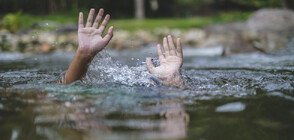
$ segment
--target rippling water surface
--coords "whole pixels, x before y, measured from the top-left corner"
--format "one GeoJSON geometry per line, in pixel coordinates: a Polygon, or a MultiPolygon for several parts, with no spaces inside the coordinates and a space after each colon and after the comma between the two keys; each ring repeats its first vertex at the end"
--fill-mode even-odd
{"type": "Polygon", "coordinates": [[[96,57],[83,81],[78,81],[66,86],[58,84],[60,78],[64,73],[73,57],[73,53],[65,53],[59,52],[51,54],[29,55],[10,53],[0,53],[0,133],[1,139],[37,139],[127,139],[225,139],[294,139],[294,45],[290,44],[285,50],[264,54],[257,53],[234,55],[223,57],[184,57],[183,74],[189,89],[183,90],[159,86],[151,80],[144,63],[145,57],[150,56],[156,58],[153,46],[138,50],[132,50],[117,52],[109,50],[101,53],[96,57]]]}

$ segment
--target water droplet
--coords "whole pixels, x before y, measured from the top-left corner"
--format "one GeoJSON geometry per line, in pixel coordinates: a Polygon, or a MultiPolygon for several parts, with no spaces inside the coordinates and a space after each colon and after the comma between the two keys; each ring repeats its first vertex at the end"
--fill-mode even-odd
{"type": "Polygon", "coordinates": [[[65,102],[65,106],[68,107],[72,104],[69,102],[65,102]]]}
{"type": "MultiPolygon", "coordinates": [[[[147,70],[146,72],[146,67],[143,65],[136,66],[132,67],[127,66],[112,60],[110,56],[106,53],[104,52],[99,55],[99,57],[95,57],[98,59],[94,59],[92,64],[91,64],[89,69],[89,73],[86,74],[85,78],[85,82],[88,83],[100,83],[104,81],[108,81],[110,80],[113,82],[118,82],[129,85],[147,85],[152,84],[149,79],[148,80],[149,74],[147,70]],[[95,75],[99,74],[98,80],[95,75]],[[100,75],[103,73],[103,76],[100,75]]],[[[132,60],[136,60],[138,59],[132,58],[130,59],[132,60]]]]}

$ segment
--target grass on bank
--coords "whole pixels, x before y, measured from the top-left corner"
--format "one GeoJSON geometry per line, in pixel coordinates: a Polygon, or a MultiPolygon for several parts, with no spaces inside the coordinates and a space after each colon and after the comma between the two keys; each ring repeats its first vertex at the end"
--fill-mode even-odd
{"type": "Polygon", "coordinates": [[[109,23],[119,29],[125,29],[123,30],[133,31],[139,29],[148,30],[152,30],[159,27],[165,27],[173,29],[174,28],[183,29],[196,28],[200,28],[210,24],[221,23],[226,23],[236,21],[245,21],[250,17],[251,13],[247,12],[232,12],[228,13],[220,13],[219,15],[207,17],[203,17],[185,18],[170,18],[150,19],[141,20],[129,19],[113,20],[109,23]]]}
{"type": "MultiPolygon", "coordinates": [[[[147,30],[152,30],[156,28],[162,27],[173,28],[183,29],[196,28],[200,28],[205,26],[209,24],[220,23],[224,23],[236,21],[245,21],[250,17],[251,13],[249,12],[223,12],[225,13],[220,13],[214,16],[204,17],[182,18],[165,18],[147,19],[143,20],[129,19],[112,19],[109,25],[113,25],[117,29],[132,31],[140,29],[147,30]]],[[[65,24],[73,23],[77,23],[78,15],[77,11],[76,13],[70,12],[72,13],[59,14],[55,15],[39,16],[35,16],[27,14],[22,14],[17,17],[13,17],[17,19],[7,24],[17,24],[15,22],[19,22],[20,25],[16,28],[27,29],[31,27],[36,23],[47,21],[58,23],[58,26],[61,26],[65,24]]],[[[6,26],[3,25],[3,18],[2,21],[2,28],[6,26]]],[[[84,21],[86,21],[86,16],[84,16],[84,21]]],[[[13,16],[13,14],[9,16],[13,16]]]]}

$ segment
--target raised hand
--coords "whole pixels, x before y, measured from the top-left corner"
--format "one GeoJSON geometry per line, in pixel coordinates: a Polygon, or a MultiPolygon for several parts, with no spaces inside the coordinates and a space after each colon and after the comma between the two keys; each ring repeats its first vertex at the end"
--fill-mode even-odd
{"type": "Polygon", "coordinates": [[[159,77],[162,81],[164,85],[169,86],[176,86],[182,88],[186,87],[185,86],[184,80],[182,78],[181,73],[181,69],[183,62],[183,56],[181,42],[179,38],[177,40],[177,50],[174,44],[173,40],[171,36],[169,36],[163,38],[163,52],[159,43],[157,46],[157,50],[159,58],[160,64],[160,66],[156,67],[155,67],[150,58],[146,58],[147,68],[150,73],[155,75],[159,77]]]}
{"type": "Polygon", "coordinates": [[[110,15],[107,14],[104,19],[100,26],[99,25],[99,24],[102,19],[104,11],[103,9],[100,9],[98,14],[93,23],[93,18],[95,13],[95,9],[91,9],[88,16],[87,23],[86,21],[86,26],[84,26],[83,15],[82,11],[81,13],[80,11],[78,26],[79,24],[78,33],[79,51],[81,51],[89,55],[95,56],[95,55],[103,49],[104,49],[111,39],[113,35],[113,29],[112,25],[108,30],[108,34],[103,37],[102,36],[110,18],[110,15]]]}
{"type": "Polygon", "coordinates": [[[83,13],[79,13],[78,32],[78,38],[79,46],[71,63],[62,82],[62,84],[68,84],[73,82],[77,80],[81,80],[87,71],[89,65],[96,54],[105,48],[111,39],[113,35],[113,27],[108,28],[108,33],[103,38],[102,36],[110,18],[110,15],[106,15],[106,16],[100,26],[99,25],[103,15],[104,11],[103,9],[100,9],[98,14],[96,18],[93,23],[93,19],[95,11],[94,9],[91,9],[87,20],[86,26],[84,26],[83,17],[83,13]]]}

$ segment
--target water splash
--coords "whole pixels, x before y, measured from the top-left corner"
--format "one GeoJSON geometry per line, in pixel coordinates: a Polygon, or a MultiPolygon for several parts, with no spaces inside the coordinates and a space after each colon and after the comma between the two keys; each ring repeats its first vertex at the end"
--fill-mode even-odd
{"type": "MultiPolygon", "coordinates": [[[[280,131],[290,132],[293,128],[288,126],[289,122],[293,122],[293,114],[288,113],[292,111],[294,84],[294,57],[288,50],[286,55],[282,53],[262,54],[246,54],[227,57],[203,57],[186,59],[184,63],[183,72],[188,89],[184,90],[161,87],[146,87],[152,84],[144,63],[137,64],[137,58],[144,59],[147,52],[135,50],[136,52],[127,51],[123,54],[119,52],[110,56],[105,52],[100,53],[94,60],[85,79],[85,84],[78,82],[68,85],[58,85],[56,79],[61,78],[60,73],[66,70],[74,54],[57,53],[28,56],[24,55],[0,55],[1,62],[0,73],[0,110],[6,112],[1,117],[3,123],[1,129],[12,132],[3,139],[19,138],[36,139],[42,136],[48,139],[57,139],[84,138],[93,139],[98,138],[113,139],[113,135],[120,139],[144,138],[159,139],[168,139],[185,136],[187,120],[185,116],[185,110],[192,116],[188,129],[203,130],[210,135],[218,131],[221,125],[227,133],[228,126],[240,125],[244,130],[263,129],[269,126],[270,122],[277,122],[278,126],[270,125],[269,130],[276,130],[280,128],[286,128],[280,131]],[[133,67],[122,65],[123,61],[132,63],[133,67]],[[227,118],[225,112],[234,112],[233,116],[227,118]],[[241,116],[246,116],[240,119],[255,122],[248,126],[248,121],[239,121],[241,116]],[[105,133],[104,128],[110,128],[111,133],[105,133]],[[29,137],[24,129],[33,132],[29,137]],[[272,112],[276,112],[275,117],[268,117],[272,112]],[[221,124],[212,129],[210,124],[221,124]],[[80,129],[87,134],[75,133],[80,129]],[[114,60],[117,56],[119,63],[114,60]],[[285,114],[292,116],[285,118],[285,114]],[[59,130],[66,130],[69,134],[59,130]],[[6,126],[16,126],[10,128],[6,126]]],[[[194,135],[188,134],[187,138],[195,139],[194,135]]],[[[255,131],[251,131],[255,137],[255,131]]],[[[218,133],[214,136],[222,135],[218,133]]]]}
{"type": "Polygon", "coordinates": [[[240,102],[235,102],[231,103],[228,103],[224,105],[219,106],[214,110],[217,112],[240,112],[244,110],[245,110],[246,106],[244,103],[240,102]]]}
{"type": "Polygon", "coordinates": [[[131,86],[136,85],[140,85],[149,86],[153,85],[153,83],[150,79],[151,75],[148,72],[146,66],[143,62],[137,66],[132,67],[126,66],[128,65],[123,65],[118,62],[114,61],[106,51],[103,51],[97,55],[89,67],[89,69],[86,75],[83,80],[85,83],[90,84],[98,84],[102,83],[109,82],[119,83],[131,86]]]}

